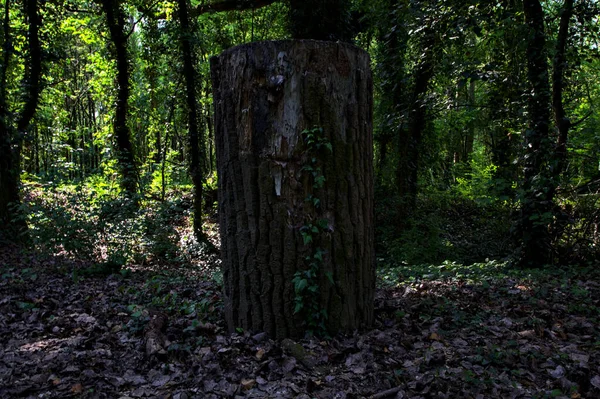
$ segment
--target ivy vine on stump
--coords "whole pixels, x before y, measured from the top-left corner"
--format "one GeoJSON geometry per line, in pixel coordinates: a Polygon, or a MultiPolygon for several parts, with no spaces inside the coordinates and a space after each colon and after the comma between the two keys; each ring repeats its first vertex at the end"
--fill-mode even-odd
{"type": "Polygon", "coordinates": [[[228,50],[210,61],[214,95],[221,246],[223,262],[225,312],[230,331],[240,328],[266,332],[277,338],[303,336],[307,331],[333,334],[369,326],[372,322],[375,276],[373,238],[372,83],[369,55],[364,51],[348,43],[307,40],[293,40],[245,44],[228,50]]]}

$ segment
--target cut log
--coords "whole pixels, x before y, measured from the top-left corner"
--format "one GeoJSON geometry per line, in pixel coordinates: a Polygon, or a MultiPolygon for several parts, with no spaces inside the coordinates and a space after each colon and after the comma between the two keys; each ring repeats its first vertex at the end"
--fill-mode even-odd
{"type": "Polygon", "coordinates": [[[225,313],[229,329],[241,328],[266,332],[277,338],[302,336],[307,329],[307,313],[297,309],[297,292],[292,282],[297,274],[308,269],[307,257],[313,257],[316,250],[323,250],[324,254],[315,283],[317,288],[312,296],[325,316],[324,326],[331,333],[369,326],[372,322],[375,273],[373,241],[372,92],[372,82],[369,55],[351,44],[306,40],[253,43],[232,48],[210,61],[214,94],[217,164],[219,191],[219,216],[223,265],[225,313]],[[331,145],[331,151],[312,152],[306,138],[306,130],[319,129],[322,141],[331,145]],[[317,236],[308,245],[302,233],[306,226],[322,224],[317,236]],[[316,164],[324,181],[322,187],[308,171],[316,164]]]}

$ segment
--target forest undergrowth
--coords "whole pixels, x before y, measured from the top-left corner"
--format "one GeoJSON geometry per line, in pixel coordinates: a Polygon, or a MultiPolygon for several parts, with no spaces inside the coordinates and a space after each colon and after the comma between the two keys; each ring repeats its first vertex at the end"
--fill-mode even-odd
{"type": "MultiPolygon", "coordinates": [[[[378,222],[378,287],[376,297],[376,320],[372,329],[347,335],[275,342],[264,334],[239,329],[230,335],[223,322],[219,261],[192,238],[189,199],[174,192],[164,201],[142,200],[139,209],[108,193],[90,198],[84,187],[39,190],[31,186],[26,197],[33,250],[26,251],[7,245],[0,250],[0,398],[238,398],[591,398],[600,396],[600,273],[594,263],[535,270],[516,270],[506,263],[508,229],[510,210],[499,213],[473,203],[430,198],[419,202],[418,217],[408,224],[405,235],[395,238],[392,227],[378,222]]],[[[391,219],[392,205],[380,202],[376,212],[380,220],[391,219]]],[[[206,219],[207,234],[217,244],[217,229],[213,216],[206,219]]]]}

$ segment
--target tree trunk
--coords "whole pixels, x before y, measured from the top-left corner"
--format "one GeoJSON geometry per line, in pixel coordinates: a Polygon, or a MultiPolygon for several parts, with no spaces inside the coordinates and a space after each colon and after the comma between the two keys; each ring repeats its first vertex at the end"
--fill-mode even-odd
{"type": "Polygon", "coordinates": [[[290,25],[292,37],[296,39],[335,40],[350,41],[352,37],[350,26],[350,12],[348,0],[289,0],[290,12],[290,25]]]}
{"type": "Polygon", "coordinates": [[[550,148],[548,135],[550,119],[550,88],[548,76],[548,68],[544,27],[544,13],[539,0],[524,0],[524,7],[525,20],[530,29],[531,35],[527,48],[527,56],[528,78],[531,90],[528,101],[529,126],[524,136],[525,156],[524,169],[523,196],[521,200],[520,220],[516,230],[521,244],[517,254],[518,259],[517,263],[527,267],[544,265],[553,262],[551,239],[548,228],[552,218],[552,196],[553,190],[549,187],[551,183],[546,168],[549,160],[550,148]]]}
{"type": "Polygon", "coordinates": [[[40,92],[41,64],[42,57],[39,36],[40,21],[36,0],[24,0],[25,8],[28,25],[28,52],[26,69],[23,84],[26,89],[23,96],[24,105],[16,120],[16,130],[13,126],[14,121],[10,119],[6,101],[7,70],[10,62],[11,44],[9,25],[9,1],[5,2],[4,39],[2,69],[0,76],[0,199],[0,233],[11,239],[19,238],[26,229],[25,219],[11,210],[11,206],[16,206],[20,203],[19,190],[19,185],[21,166],[21,150],[23,139],[27,132],[38,105],[40,92]]]}
{"type": "Polygon", "coordinates": [[[321,314],[322,327],[331,333],[365,327],[372,323],[375,268],[373,245],[372,82],[368,53],[348,44],[305,40],[253,43],[228,50],[211,61],[215,110],[215,130],[219,192],[219,214],[224,278],[225,314],[230,331],[237,327],[265,331],[277,338],[301,336],[321,314]],[[297,284],[309,273],[310,293],[297,284]]]}
{"type": "Polygon", "coordinates": [[[130,70],[127,48],[127,42],[128,38],[125,32],[125,17],[121,9],[120,0],[101,0],[106,17],[112,43],[113,43],[117,69],[117,85],[118,89],[115,116],[113,127],[116,140],[116,145],[118,161],[122,178],[121,187],[127,195],[132,196],[136,193],[138,180],[133,147],[131,140],[129,128],[127,124],[128,108],[128,104],[130,93],[130,84],[129,80],[130,70]]]}
{"type": "Polygon", "coordinates": [[[388,166],[388,146],[392,145],[394,138],[400,136],[402,130],[406,128],[401,123],[407,106],[405,80],[405,59],[409,37],[407,30],[403,25],[397,22],[406,14],[405,6],[399,4],[399,0],[390,0],[385,7],[386,18],[381,23],[386,25],[379,31],[379,41],[384,44],[380,47],[379,61],[381,98],[379,104],[379,113],[382,117],[382,125],[374,138],[377,144],[379,154],[377,168],[377,183],[383,183],[383,172],[388,166]]]}
{"type": "Polygon", "coordinates": [[[198,241],[205,242],[206,240],[202,231],[202,211],[203,189],[203,169],[200,162],[205,158],[201,156],[200,135],[198,125],[198,117],[196,95],[196,74],[194,64],[194,52],[192,48],[191,38],[192,32],[189,24],[187,0],[178,0],[179,18],[181,32],[180,37],[184,68],[183,69],[186,84],[186,88],[188,113],[188,121],[190,153],[190,159],[189,172],[193,183],[194,189],[193,201],[194,205],[193,226],[195,235],[198,241]]]}
{"type": "Polygon", "coordinates": [[[401,199],[400,219],[404,218],[410,209],[414,209],[418,190],[418,175],[421,144],[426,125],[427,105],[425,101],[425,96],[428,90],[430,81],[433,76],[435,35],[430,28],[426,28],[424,34],[421,45],[422,58],[416,66],[414,72],[408,112],[408,128],[400,131],[398,155],[398,162],[396,166],[396,183],[399,195],[401,199]]]}
{"type": "MultiPolygon", "coordinates": [[[[14,160],[12,148],[13,134],[7,106],[7,70],[9,66],[11,53],[10,18],[9,12],[10,0],[6,0],[4,9],[3,32],[3,50],[2,63],[0,73],[0,183],[0,226],[7,227],[2,230],[7,230],[11,220],[10,204],[19,201],[18,180],[18,167],[14,165],[14,160]]],[[[5,231],[7,237],[10,235],[5,231]]]]}
{"type": "Polygon", "coordinates": [[[566,113],[563,102],[563,93],[565,84],[564,80],[564,76],[567,65],[566,56],[566,51],[569,26],[570,20],[573,14],[574,0],[565,0],[561,14],[555,54],[553,61],[552,88],[552,105],[555,123],[558,130],[558,136],[556,144],[555,153],[554,167],[552,171],[556,182],[566,167],[567,155],[567,145],[568,133],[571,126],[571,122],[566,113]]]}
{"type": "Polygon", "coordinates": [[[474,146],[475,135],[476,125],[474,116],[473,118],[473,114],[476,104],[475,88],[476,86],[475,79],[471,78],[469,83],[467,95],[468,101],[469,121],[467,125],[467,131],[466,135],[462,144],[462,157],[461,161],[467,165],[470,168],[474,146]]]}

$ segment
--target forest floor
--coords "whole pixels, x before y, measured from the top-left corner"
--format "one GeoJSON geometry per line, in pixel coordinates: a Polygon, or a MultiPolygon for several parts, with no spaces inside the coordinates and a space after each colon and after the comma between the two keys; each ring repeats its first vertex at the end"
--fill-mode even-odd
{"type": "Polygon", "coordinates": [[[512,276],[499,264],[492,262],[469,268],[448,264],[428,268],[382,269],[376,301],[376,322],[372,330],[328,339],[275,342],[264,335],[241,331],[230,336],[224,329],[218,278],[207,277],[212,270],[210,264],[191,266],[133,267],[119,274],[103,276],[84,264],[62,258],[46,257],[4,248],[0,252],[0,398],[242,398],[546,398],[599,398],[600,390],[600,274],[588,271],[552,271],[512,276]]]}

